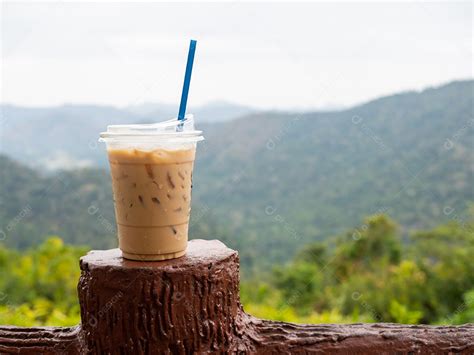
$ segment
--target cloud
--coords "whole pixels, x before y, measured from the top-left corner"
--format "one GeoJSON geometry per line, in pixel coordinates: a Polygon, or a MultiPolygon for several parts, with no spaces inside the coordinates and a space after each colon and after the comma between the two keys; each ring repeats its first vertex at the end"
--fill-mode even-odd
{"type": "Polygon", "coordinates": [[[189,38],[199,39],[189,103],[197,104],[220,99],[261,107],[316,107],[329,102],[348,105],[387,93],[426,86],[459,78],[472,77],[472,3],[377,3],[359,4],[301,3],[175,3],[79,3],[56,2],[37,4],[4,3],[2,29],[3,101],[27,105],[48,105],[68,102],[79,103],[84,102],[123,105],[144,101],[178,102],[189,38]]]}

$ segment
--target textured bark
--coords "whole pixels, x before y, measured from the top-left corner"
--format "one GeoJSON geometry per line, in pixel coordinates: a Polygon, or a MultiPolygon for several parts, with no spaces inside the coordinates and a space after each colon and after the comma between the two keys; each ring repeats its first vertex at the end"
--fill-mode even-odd
{"type": "Polygon", "coordinates": [[[139,262],[122,259],[119,250],[94,251],[82,258],[80,264],[82,272],[78,287],[82,321],[81,327],[71,328],[34,328],[0,327],[0,353],[49,354],[180,354],[203,353],[296,354],[446,354],[451,353],[474,354],[474,325],[452,326],[436,326],[388,324],[302,325],[256,319],[243,311],[239,298],[239,265],[238,254],[218,241],[193,240],[189,244],[186,256],[178,259],[158,262],[139,262]]]}
{"type": "Polygon", "coordinates": [[[82,349],[80,327],[63,328],[57,327],[49,327],[27,328],[8,326],[0,326],[0,354],[80,354],[82,349]]]}
{"type": "Polygon", "coordinates": [[[185,353],[215,351],[226,349],[234,349],[238,346],[240,327],[237,319],[240,312],[239,296],[238,255],[218,241],[208,242],[200,240],[190,242],[186,256],[168,261],[150,262],[130,261],[122,258],[119,250],[92,252],[81,259],[82,275],[78,286],[81,309],[82,326],[88,349],[97,353],[124,353],[143,354],[152,352],[157,353],[185,353]]]}
{"type": "Polygon", "coordinates": [[[450,326],[405,325],[386,323],[364,324],[346,324],[302,325],[280,322],[261,320],[250,317],[249,322],[249,327],[255,334],[253,350],[261,354],[392,354],[474,354],[474,325],[450,326]]]}

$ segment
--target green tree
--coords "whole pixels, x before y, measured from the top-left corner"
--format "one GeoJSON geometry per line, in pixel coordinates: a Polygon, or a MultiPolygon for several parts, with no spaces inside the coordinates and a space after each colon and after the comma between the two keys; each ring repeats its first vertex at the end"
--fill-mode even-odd
{"type": "Polygon", "coordinates": [[[30,249],[20,253],[0,246],[0,271],[2,275],[0,283],[1,288],[0,299],[0,324],[29,325],[73,325],[79,323],[80,315],[76,288],[80,273],[78,261],[80,257],[86,253],[87,248],[65,245],[59,237],[50,237],[35,249],[30,249]]]}

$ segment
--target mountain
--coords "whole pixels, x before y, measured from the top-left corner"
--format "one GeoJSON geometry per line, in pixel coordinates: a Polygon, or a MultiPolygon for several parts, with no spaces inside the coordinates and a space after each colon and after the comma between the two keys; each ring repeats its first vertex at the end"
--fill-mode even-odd
{"type": "MultiPolygon", "coordinates": [[[[193,238],[218,238],[240,251],[241,259],[246,270],[286,261],[304,244],[343,232],[360,223],[364,216],[382,212],[399,221],[404,234],[415,228],[426,228],[454,219],[462,222],[469,203],[474,201],[473,177],[474,161],[474,118],[473,113],[474,81],[460,81],[419,92],[407,92],[378,99],[343,111],[299,114],[276,112],[261,112],[226,122],[199,124],[207,139],[199,145],[195,166],[191,234],[193,238]]],[[[0,223],[8,245],[24,247],[37,242],[48,234],[58,234],[67,241],[99,248],[115,245],[112,200],[109,176],[105,170],[88,168],[47,176],[4,157],[0,161],[0,172],[2,180],[0,223]]],[[[105,161],[105,150],[88,148],[82,158],[100,156],[105,161]]],[[[57,145],[56,134],[49,135],[49,149],[57,145]]],[[[70,137],[74,141],[75,127],[64,126],[70,137]]],[[[38,119],[45,128],[48,117],[38,119]]],[[[15,149],[21,150],[19,143],[15,149]]]]}
{"type": "Polygon", "coordinates": [[[115,246],[113,226],[108,228],[107,222],[114,223],[112,207],[110,201],[112,197],[108,174],[105,170],[93,169],[85,169],[73,171],[67,171],[51,176],[44,176],[37,171],[16,162],[4,156],[0,156],[0,179],[1,183],[0,196],[0,240],[5,244],[21,248],[25,248],[44,240],[47,235],[61,235],[73,243],[105,248],[115,246]]]}
{"type": "MultiPolygon", "coordinates": [[[[188,111],[194,114],[198,121],[207,123],[216,122],[225,122],[243,116],[255,113],[257,110],[253,108],[224,101],[215,101],[202,106],[190,107],[188,111]]],[[[168,105],[156,103],[146,103],[127,107],[125,109],[133,114],[138,114],[154,122],[157,117],[175,117],[178,110],[178,105],[168,105]]]]}
{"type": "Polygon", "coordinates": [[[0,153],[6,154],[30,166],[43,170],[52,170],[56,168],[61,160],[66,164],[64,168],[71,168],[85,166],[96,166],[98,161],[105,165],[105,161],[102,150],[98,149],[98,133],[104,130],[108,124],[121,124],[129,122],[144,122],[143,118],[118,109],[106,106],[67,105],[51,108],[26,108],[8,105],[3,105],[1,109],[2,125],[0,153]]]}
{"type": "Polygon", "coordinates": [[[228,244],[246,251],[244,255],[251,259],[270,258],[274,261],[284,261],[302,244],[343,232],[359,223],[363,216],[376,213],[386,213],[401,223],[405,233],[414,228],[430,227],[439,222],[454,219],[462,220],[468,203],[474,201],[473,176],[474,160],[473,81],[461,81],[420,92],[408,92],[382,98],[341,112],[313,113],[299,115],[263,113],[244,120],[238,120],[212,127],[202,126],[207,139],[200,148],[195,181],[195,200],[204,205],[212,207],[210,215],[221,225],[228,244]]]}
{"type": "MultiPolygon", "coordinates": [[[[8,105],[0,105],[0,123],[2,123],[0,152],[16,159],[32,167],[44,170],[70,169],[97,166],[105,166],[106,162],[102,146],[97,144],[98,134],[111,124],[140,123],[148,123],[170,118],[176,115],[177,109],[173,105],[145,104],[122,109],[107,106],[87,105],[66,105],[58,107],[44,108],[27,108],[8,105]]],[[[243,106],[222,102],[213,103],[190,109],[201,122],[218,122],[227,121],[256,110],[243,106]]]]}
{"type": "Polygon", "coordinates": [[[193,112],[195,116],[197,121],[202,122],[208,123],[219,122],[225,122],[257,112],[257,110],[253,108],[224,101],[215,101],[203,106],[200,106],[194,109],[191,107],[191,112],[193,112]]]}

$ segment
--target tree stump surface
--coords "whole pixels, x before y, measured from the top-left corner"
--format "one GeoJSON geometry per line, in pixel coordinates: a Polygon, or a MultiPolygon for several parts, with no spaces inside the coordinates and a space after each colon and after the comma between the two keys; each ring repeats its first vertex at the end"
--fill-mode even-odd
{"type": "Polygon", "coordinates": [[[11,326],[0,326],[0,354],[70,354],[74,355],[79,354],[84,347],[81,344],[81,339],[80,334],[81,330],[80,326],[72,327],[31,327],[31,328],[11,326]]]}
{"type": "Polygon", "coordinates": [[[474,325],[450,326],[405,325],[384,323],[364,324],[344,324],[304,325],[258,319],[245,313],[239,300],[239,255],[219,241],[191,240],[188,245],[187,254],[180,258],[166,261],[144,262],[123,259],[119,250],[91,251],[80,260],[81,273],[78,290],[82,321],[80,326],[68,328],[49,327],[31,328],[0,326],[0,353],[41,354],[177,354],[208,353],[277,354],[446,354],[451,353],[474,354],[474,325]]]}

